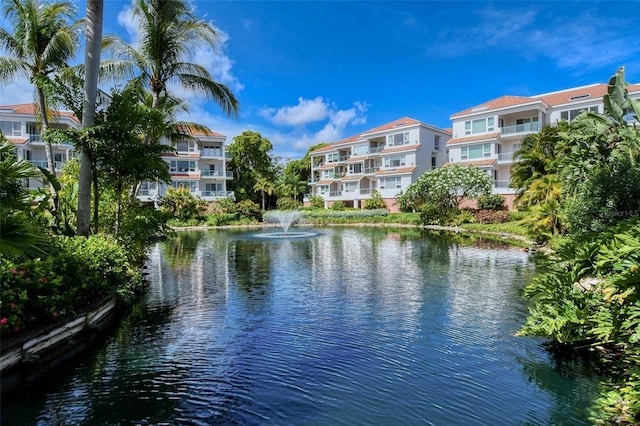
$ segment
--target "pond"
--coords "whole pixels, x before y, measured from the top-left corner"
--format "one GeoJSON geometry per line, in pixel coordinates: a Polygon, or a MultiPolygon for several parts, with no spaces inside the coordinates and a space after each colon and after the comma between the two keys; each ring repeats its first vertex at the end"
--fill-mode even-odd
{"type": "Polygon", "coordinates": [[[154,245],[148,266],[150,285],[148,293],[99,345],[51,373],[43,380],[31,380],[2,398],[2,425],[58,424],[83,425],[170,424],[205,425],[587,425],[588,409],[598,392],[598,379],[582,361],[557,360],[546,350],[542,339],[515,336],[528,314],[520,294],[536,269],[529,254],[521,250],[468,240],[455,234],[437,234],[411,229],[349,228],[307,229],[301,238],[261,238],[262,230],[180,232],[176,241],[154,245]]]}

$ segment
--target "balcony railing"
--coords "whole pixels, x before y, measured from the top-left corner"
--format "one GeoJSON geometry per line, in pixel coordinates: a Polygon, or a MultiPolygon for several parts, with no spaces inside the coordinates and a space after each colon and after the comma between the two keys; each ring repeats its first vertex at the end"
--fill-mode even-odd
{"type": "Polygon", "coordinates": [[[382,147],[375,147],[369,148],[368,153],[369,154],[376,154],[381,152],[384,148],[384,146],[380,146],[382,147]]]}
{"type": "MultiPolygon", "coordinates": [[[[48,168],[48,162],[45,160],[29,160],[29,162],[33,165],[37,167],[46,168],[44,169],[48,168]]],[[[54,164],[55,170],[62,170],[62,168],[67,161],[55,161],[54,164]]]]}
{"type": "Polygon", "coordinates": [[[223,153],[221,149],[218,149],[206,148],[201,150],[201,157],[222,157],[223,153]]]}
{"type": "Polygon", "coordinates": [[[37,133],[39,134],[29,134],[29,142],[35,142],[42,141],[41,134],[37,133]]]}
{"type": "Polygon", "coordinates": [[[233,191],[201,191],[200,194],[201,197],[216,198],[235,198],[235,195],[233,191]]]}
{"type": "Polygon", "coordinates": [[[537,132],[539,131],[541,126],[539,122],[534,122],[532,123],[527,123],[510,126],[501,127],[500,130],[503,135],[522,133],[537,132]]]}
{"type": "Polygon", "coordinates": [[[360,194],[365,195],[370,194],[376,189],[374,188],[361,188],[360,190],[360,194]]]}
{"type": "Polygon", "coordinates": [[[371,168],[365,168],[364,170],[364,174],[374,174],[381,169],[379,168],[381,167],[375,167],[371,168]]]}
{"type": "Polygon", "coordinates": [[[499,153],[498,156],[498,161],[501,162],[510,162],[514,161],[514,152],[508,152],[504,153],[499,153]]]}
{"type": "Polygon", "coordinates": [[[508,180],[495,180],[494,183],[494,187],[497,188],[509,188],[509,185],[510,181],[508,180]]]}
{"type": "Polygon", "coordinates": [[[201,177],[216,177],[233,178],[233,172],[229,171],[223,172],[224,171],[206,170],[201,170],[200,173],[201,173],[201,177]]]}
{"type": "Polygon", "coordinates": [[[334,191],[330,192],[330,197],[338,197],[342,195],[342,191],[334,191]]]}

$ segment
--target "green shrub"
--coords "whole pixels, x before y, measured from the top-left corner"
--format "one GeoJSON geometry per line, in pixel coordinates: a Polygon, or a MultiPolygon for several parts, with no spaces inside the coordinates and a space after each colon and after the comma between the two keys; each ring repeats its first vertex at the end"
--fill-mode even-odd
{"type": "Polygon", "coordinates": [[[447,209],[440,205],[432,203],[425,203],[420,208],[420,220],[423,225],[451,225],[460,212],[456,209],[447,209]]]}
{"type": "Polygon", "coordinates": [[[108,296],[116,295],[126,300],[130,300],[143,284],[138,270],[131,267],[126,249],[114,238],[101,235],[94,235],[89,238],[77,237],[59,237],[54,241],[49,256],[19,263],[3,260],[0,264],[0,306],[2,313],[0,320],[0,328],[2,335],[14,335],[54,324],[66,317],[71,318],[75,315],[88,310],[96,303],[108,296]]]}
{"type": "Polygon", "coordinates": [[[309,199],[311,208],[324,208],[324,201],[323,197],[315,195],[311,195],[309,199]]]}
{"type": "Polygon", "coordinates": [[[162,197],[159,203],[160,209],[162,211],[172,215],[179,220],[198,219],[202,217],[207,207],[207,203],[203,200],[193,195],[188,188],[170,188],[162,197]]]}
{"type": "Polygon", "coordinates": [[[486,194],[488,195],[483,195],[477,198],[477,204],[479,210],[490,210],[494,211],[506,209],[505,200],[504,196],[500,194],[486,194]]]}
{"type": "Polygon", "coordinates": [[[243,200],[243,201],[233,204],[233,206],[228,209],[228,213],[233,213],[239,221],[240,220],[247,219],[251,220],[260,221],[262,220],[262,212],[260,206],[256,203],[250,200],[243,200]]]}
{"type": "Polygon", "coordinates": [[[288,197],[281,197],[276,201],[276,205],[278,210],[296,210],[302,207],[302,203],[298,200],[288,197]]]}
{"type": "Polygon", "coordinates": [[[372,194],[370,199],[365,200],[364,205],[364,210],[382,209],[386,209],[387,206],[380,193],[378,190],[373,190],[372,194]]]}
{"type": "Polygon", "coordinates": [[[346,209],[345,203],[344,202],[339,200],[340,201],[336,201],[331,205],[331,209],[337,211],[341,211],[346,209]]]}
{"type": "Polygon", "coordinates": [[[236,218],[235,214],[223,213],[217,214],[211,214],[206,217],[206,225],[211,226],[224,226],[233,223],[236,218]]]}

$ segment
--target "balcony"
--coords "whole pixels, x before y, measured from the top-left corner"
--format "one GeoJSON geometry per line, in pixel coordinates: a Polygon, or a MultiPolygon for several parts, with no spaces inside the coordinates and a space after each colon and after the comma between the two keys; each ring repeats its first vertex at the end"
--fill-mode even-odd
{"type": "Polygon", "coordinates": [[[364,170],[364,174],[374,174],[381,169],[379,168],[381,167],[375,167],[371,168],[365,168],[364,170]]]}
{"type": "Polygon", "coordinates": [[[233,177],[233,172],[229,171],[223,172],[224,171],[206,170],[201,170],[200,173],[201,173],[201,177],[206,178],[221,178],[232,179],[233,177]]]}
{"type": "Polygon", "coordinates": [[[336,159],[334,158],[330,158],[328,162],[329,163],[334,163],[343,162],[350,158],[350,155],[343,155],[345,156],[341,156],[336,159]]]}
{"type": "MultiPolygon", "coordinates": [[[[45,160],[29,160],[30,163],[35,166],[38,167],[46,169],[48,168],[48,162],[45,160]]],[[[55,170],[62,170],[62,167],[68,162],[66,161],[54,161],[54,164],[55,170]]]]}
{"type": "Polygon", "coordinates": [[[40,142],[42,141],[41,134],[37,133],[38,134],[29,134],[29,142],[31,143],[36,142],[40,142]]]}
{"type": "Polygon", "coordinates": [[[360,194],[363,195],[368,195],[372,193],[377,188],[361,188],[360,190],[360,194]]]}
{"type": "Polygon", "coordinates": [[[369,148],[368,152],[366,153],[370,155],[380,153],[384,148],[384,146],[380,146],[382,147],[375,147],[369,148]]]}
{"type": "Polygon", "coordinates": [[[515,161],[519,158],[514,158],[514,152],[507,152],[505,153],[501,153],[497,154],[498,158],[497,159],[498,163],[511,163],[515,161]]]}
{"type": "Polygon", "coordinates": [[[539,122],[529,123],[519,124],[511,126],[501,127],[500,131],[502,135],[508,135],[524,133],[531,133],[540,131],[541,126],[539,122]]]}
{"type": "Polygon", "coordinates": [[[200,151],[200,153],[201,157],[212,158],[221,158],[223,157],[225,153],[220,149],[212,148],[205,148],[200,151]]]}
{"type": "Polygon", "coordinates": [[[230,198],[235,199],[235,193],[232,191],[200,191],[199,195],[203,198],[230,198]]]}

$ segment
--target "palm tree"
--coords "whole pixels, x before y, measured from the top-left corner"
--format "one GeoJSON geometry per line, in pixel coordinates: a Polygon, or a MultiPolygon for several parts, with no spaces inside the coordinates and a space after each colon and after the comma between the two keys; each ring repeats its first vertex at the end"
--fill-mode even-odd
{"type": "Polygon", "coordinates": [[[262,210],[265,210],[265,192],[267,195],[271,195],[274,193],[275,189],[274,185],[272,181],[264,177],[260,177],[257,181],[254,186],[254,191],[261,193],[262,201],[262,210]]]}
{"type": "Polygon", "coordinates": [[[216,102],[226,115],[233,116],[238,113],[239,103],[228,87],[214,80],[208,70],[200,65],[187,62],[198,47],[205,46],[216,48],[220,38],[214,26],[207,22],[195,17],[188,4],[183,0],[134,0],[133,13],[139,24],[139,46],[135,47],[115,36],[105,37],[106,50],[117,59],[103,62],[105,67],[119,77],[138,78],[151,92],[153,97],[152,108],[158,107],[162,96],[168,94],[168,83],[177,83],[216,102]]]}
{"type": "MultiPolygon", "coordinates": [[[[35,85],[42,129],[45,135],[48,169],[51,175],[55,175],[55,169],[52,145],[46,138],[46,131],[49,127],[49,111],[43,86],[51,76],[68,65],[68,61],[73,57],[79,40],[78,27],[82,21],[75,21],[75,8],[72,2],[65,0],[60,0],[45,4],[39,0],[6,0],[2,10],[12,29],[12,34],[0,27],[0,45],[10,56],[0,57],[0,82],[7,83],[19,76],[29,78],[35,85]]],[[[54,201],[54,214],[57,209],[57,192],[51,184],[52,197],[54,201]]]]}
{"type": "MultiPolygon", "coordinates": [[[[82,121],[83,128],[95,125],[95,108],[97,93],[98,71],[99,71],[103,21],[104,0],[87,0],[85,69],[84,95],[82,121]]],[[[82,151],[80,155],[80,170],[78,183],[77,233],[88,238],[90,231],[90,221],[91,177],[92,165],[89,153],[82,151]]]]}

